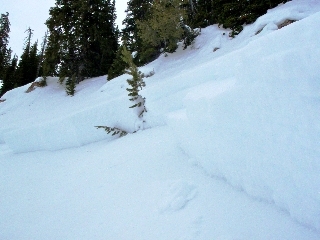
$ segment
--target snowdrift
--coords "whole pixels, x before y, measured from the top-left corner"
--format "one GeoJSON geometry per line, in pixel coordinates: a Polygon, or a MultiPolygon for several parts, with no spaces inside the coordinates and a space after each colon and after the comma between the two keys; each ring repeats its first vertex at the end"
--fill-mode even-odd
{"type": "MultiPolygon", "coordinates": [[[[106,81],[106,76],[90,80],[86,80],[77,87],[78,93],[67,101],[63,85],[58,84],[58,78],[48,78],[48,86],[42,89],[38,88],[29,93],[24,93],[29,86],[27,85],[7,93],[3,98],[9,98],[3,104],[3,111],[7,111],[6,107],[11,108],[18,108],[18,105],[22,103],[20,111],[11,113],[15,117],[15,122],[6,122],[0,130],[0,142],[6,142],[15,153],[44,150],[57,150],[67,148],[78,147],[90,143],[105,139],[113,140],[116,137],[109,135],[102,129],[97,130],[94,126],[106,126],[117,127],[126,131],[131,132],[135,131],[139,120],[135,109],[130,109],[130,103],[124,89],[128,86],[122,81],[108,84],[107,86],[103,86],[106,81]],[[88,82],[92,81],[96,84],[95,89],[90,88],[86,89],[88,82]],[[45,114],[39,114],[39,110],[48,108],[45,114]],[[24,101],[15,102],[23,94],[24,101]],[[109,98],[105,96],[109,94],[109,98]],[[21,115],[25,117],[21,119],[21,115]]],[[[123,79],[129,76],[122,76],[123,79]]]]}
{"type": "MultiPolygon", "coordinates": [[[[213,175],[222,177],[236,187],[242,189],[251,195],[274,203],[281,208],[289,212],[296,220],[320,230],[320,151],[319,147],[320,139],[320,87],[319,83],[320,69],[320,35],[318,31],[314,31],[320,23],[320,12],[312,16],[250,43],[242,49],[227,56],[224,70],[235,73],[233,78],[205,83],[191,90],[184,99],[185,110],[172,113],[168,118],[168,123],[179,138],[182,148],[191,156],[207,171],[213,175]]],[[[213,67],[222,58],[211,62],[213,67]]],[[[211,71],[209,67],[204,71],[211,71]]]]}

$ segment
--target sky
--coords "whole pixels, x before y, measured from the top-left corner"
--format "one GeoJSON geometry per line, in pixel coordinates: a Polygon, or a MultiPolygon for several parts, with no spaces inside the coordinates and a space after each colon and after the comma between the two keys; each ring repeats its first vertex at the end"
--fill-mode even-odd
{"type": "MultiPolygon", "coordinates": [[[[29,27],[34,30],[33,33],[33,41],[38,40],[40,44],[44,35],[46,31],[46,27],[45,22],[49,17],[49,9],[55,5],[55,0],[40,0],[42,1],[32,0],[28,1],[26,5],[26,0],[0,0],[0,13],[4,13],[9,12],[9,19],[11,24],[11,28],[9,44],[15,54],[16,54],[20,57],[23,51],[24,41],[27,35],[26,31],[29,27]]],[[[121,27],[121,23],[125,16],[124,12],[127,5],[127,1],[123,0],[116,0],[116,8],[118,17],[116,23],[121,27]]]]}

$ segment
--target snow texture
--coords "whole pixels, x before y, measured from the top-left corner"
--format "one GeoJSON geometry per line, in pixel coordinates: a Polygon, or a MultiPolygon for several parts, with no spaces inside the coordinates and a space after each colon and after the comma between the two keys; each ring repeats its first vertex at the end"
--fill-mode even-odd
{"type": "Polygon", "coordinates": [[[319,61],[320,48],[316,47],[320,44],[320,33],[313,31],[320,22],[320,13],[310,17],[284,29],[252,42],[242,49],[235,53],[231,53],[228,57],[233,60],[225,69],[235,73],[235,78],[205,83],[191,90],[184,99],[185,111],[185,117],[176,116],[170,117],[169,124],[179,137],[182,147],[191,156],[197,159],[202,166],[212,174],[223,177],[234,186],[243,189],[251,195],[275,203],[281,208],[289,212],[296,219],[320,230],[320,164],[319,160],[320,154],[319,146],[320,140],[319,115],[320,103],[319,78],[320,74],[319,61]],[[248,62],[259,63],[248,66],[248,62]],[[309,44],[299,46],[304,42],[309,44]],[[300,33],[296,36],[298,29],[300,33]]]}
{"type": "Polygon", "coordinates": [[[320,239],[320,80],[320,32],[316,30],[320,24],[320,2],[313,0],[294,0],[270,10],[253,24],[249,25],[234,39],[228,37],[229,31],[214,25],[203,29],[192,46],[184,51],[181,43],[176,53],[161,56],[156,60],[140,69],[144,74],[156,73],[145,79],[146,86],[140,93],[146,100],[146,112],[142,121],[138,116],[137,110],[129,108],[132,104],[129,100],[126,81],[130,76],[126,74],[107,82],[106,76],[86,80],[77,85],[75,97],[67,96],[62,85],[53,77],[48,78],[48,86],[25,93],[30,84],[8,92],[0,99],[7,99],[0,103],[0,239],[237,239],[320,239]],[[94,126],[116,127],[131,133],[142,128],[146,130],[117,139],[94,126]],[[277,29],[285,20],[295,20],[290,25],[277,29]]]}
{"type": "Polygon", "coordinates": [[[196,187],[186,182],[181,181],[177,181],[174,183],[170,185],[172,186],[169,187],[167,192],[161,205],[160,210],[162,212],[169,211],[177,211],[185,207],[189,201],[190,201],[196,196],[197,190],[196,192],[196,187]]]}

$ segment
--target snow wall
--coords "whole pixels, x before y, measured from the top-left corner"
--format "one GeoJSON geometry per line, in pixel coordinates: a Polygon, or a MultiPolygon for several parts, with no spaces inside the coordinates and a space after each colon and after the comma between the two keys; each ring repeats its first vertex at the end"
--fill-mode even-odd
{"type": "MultiPolygon", "coordinates": [[[[44,150],[57,150],[67,148],[77,147],[104,139],[113,139],[116,137],[109,135],[102,129],[95,129],[95,126],[104,125],[112,127],[117,127],[132,133],[135,129],[135,123],[134,119],[137,118],[133,113],[133,111],[116,111],[116,108],[107,108],[113,104],[109,102],[109,104],[97,106],[62,118],[56,119],[50,122],[46,122],[36,125],[7,130],[2,133],[3,141],[10,146],[10,147],[15,153],[44,150]],[[108,109],[112,109],[112,113],[108,112],[108,109]],[[108,116],[114,116],[111,120],[108,116]],[[89,114],[92,118],[88,119],[89,114]],[[120,116],[129,116],[125,118],[120,116]],[[90,121],[94,119],[94,122],[90,121]]],[[[122,100],[128,102],[127,98],[122,100]]]]}
{"type": "MultiPolygon", "coordinates": [[[[116,127],[125,131],[130,132],[137,131],[141,124],[141,120],[137,116],[137,110],[129,108],[132,104],[124,93],[118,97],[112,97],[107,102],[106,100],[85,105],[75,106],[80,104],[76,101],[72,105],[66,106],[66,109],[75,109],[74,112],[61,114],[58,118],[54,110],[50,111],[50,104],[53,109],[54,100],[53,102],[48,98],[47,102],[42,103],[49,108],[48,113],[41,113],[48,116],[42,120],[38,120],[31,117],[31,121],[26,119],[24,124],[20,122],[5,125],[0,131],[0,142],[5,143],[16,153],[49,150],[53,151],[66,148],[78,147],[98,141],[106,139],[112,140],[118,137],[107,133],[102,129],[96,129],[95,126],[103,126],[116,127]]],[[[41,104],[40,98],[33,97],[36,99],[33,103],[41,109],[46,109],[41,104]]],[[[24,94],[19,95],[26,97],[26,101],[32,101],[33,96],[24,94]]],[[[83,98],[84,93],[80,91],[76,97],[83,98]]],[[[103,94],[104,89],[102,88],[94,94],[103,94]]],[[[51,86],[41,91],[53,91],[51,86]]],[[[57,102],[55,105],[67,104],[69,102],[57,102]]],[[[20,89],[15,89],[11,94],[16,94],[20,89]]],[[[58,91],[61,94],[65,94],[63,88],[58,91]]],[[[37,91],[28,94],[33,94],[37,97],[37,91]]],[[[64,101],[64,97],[59,97],[60,101],[64,101]]],[[[54,95],[54,92],[48,93],[54,95]]]]}
{"type": "MultiPolygon", "coordinates": [[[[190,156],[211,175],[218,176],[224,179],[234,186],[245,191],[251,196],[274,203],[300,222],[320,231],[320,104],[320,32],[316,30],[320,24],[320,13],[274,32],[248,44],[245,48],[217,60],[217,64],[229,71],[231,77],[224,79],[218,77],[216,81],[207,82],[192,90],[185,96],[184,103],[185,109],[171,113],[168,117],[167,121],[176,135],[180,144],[186,153],[190,156]]],[[[214,60],[210,69],[216,68],[214,60]]]]}

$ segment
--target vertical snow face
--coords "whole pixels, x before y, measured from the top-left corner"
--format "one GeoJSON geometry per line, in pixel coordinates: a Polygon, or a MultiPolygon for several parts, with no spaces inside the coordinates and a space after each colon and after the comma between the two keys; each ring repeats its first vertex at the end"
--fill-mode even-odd
{"type": "Polygon", "coordinates": [[[229,55],[230,68],[237,73],[234,77],[217,82],[209,82],[192,89],[185,99],[185,110],[169,115],[168,123],[176,133],[182,147],[191,156],[197,159],[198,163],[210,173],[225,178],[230,184],[246,191],[249,195],[272,202],[289,213],[293,217],[302,223],[320,230],[320,153],[319,145],[320,141],[320,87],[319,80],[320,72],[319,63],[320,49],[314,46],[320,46],[320,33],[315,30],[320,23],[320,13],[280,30],[270,34],[250,43],[235,56],[229,55]]]}
{"type": "Polygon", "coordinates": [[[84,81],[77,85],[77,91],[74,97],[67,97],[63,85],[57,84],[58,78],[47,78],[48,87],[28,93],[25,92],[29,85],[24,86],[13,90],[6,93],[5,98],[8,98],[7,104],[2,105],[0,111],[0,118],[2,124],[0,128],[0,143],[6,143],[16,153],[33,151],[50,150],[52,151],[67,148],[78,147],[87,144],[105,139],[113,140],[115,137],[107,134],[103,129],[96,129],[95,126],[103,126],[116,127],[128,132],[133,132],[144,123],[137,122],[138,116],[136,109],[128,108],[133,104],[128,99],[126,85],[119,81],[116,81],[105,84],[105,77],[101,77],[84,81]]]}
{"type": "Polygon", "coordinates": [[[87,144],[104,139],[111,139],[115,138],[108,134],[102,129],[96,129],[95,126],[104,125],[115,127],[131,132],[135,131],[135,122],[137,115],[127,105],[131,103],[125,98],[120,98],[107,103],[103,103],[99,105],[95,105],[89,108],[85,108],[81,111],[46,122],[27,126],[8,130],[2,133],[2,137],[5,143],[9,145],[12,150],[17,153],[22,152],[45,150],[55,150],[74,147],[78,147],[87,144]],[[116,108],[115,106],[126,106],[121,108],[120,107],[116,108]]]}

